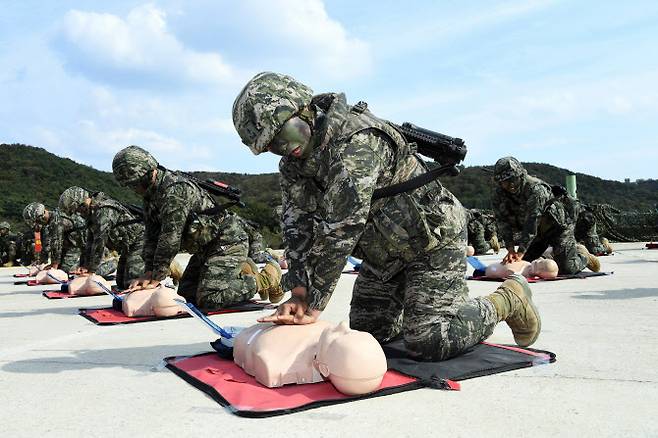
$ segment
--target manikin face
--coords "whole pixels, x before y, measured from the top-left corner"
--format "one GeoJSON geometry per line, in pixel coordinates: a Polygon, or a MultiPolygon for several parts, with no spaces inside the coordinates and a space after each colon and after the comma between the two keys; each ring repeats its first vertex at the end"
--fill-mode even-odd
{"type": "Polygon", "coordinates": [[[311,138],[312,134],[311,129],[308,123],[299,117],[295,116],[288,120],[277,134],[269,145],[268,150],[276,155],[285,156],[292,156],[296,158],[303,159],[307,158],[310,154],[311,150],[311,138]]]}
{"type": "Polygon", "coordinates": [[[371,334],[350,329],[346,322],[341,322],[338,326],[325,329],[320,338],[318,345],[318,351],[314,365],[323,376],[327,377],[340,392],[350,395],[363,394],[373,391],[378,387],[387,369],[386,358],[380,345],[371,334]]]}
{"type": "Polygon", "coordinates": [[[532,275],[539,276],[543,278],[555,278],[558,273],[558,268],[557,264],[554,260],[548,259],[540,258],[531,262],[530,270],[532,275]]]}

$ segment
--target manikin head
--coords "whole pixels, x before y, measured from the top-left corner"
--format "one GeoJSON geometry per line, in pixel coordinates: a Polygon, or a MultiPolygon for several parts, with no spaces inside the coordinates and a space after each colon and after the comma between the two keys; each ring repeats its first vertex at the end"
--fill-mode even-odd
{"type": "Polygon", "coordinates": [[[96,295],[104,292],[103,288],[96,283],[101,283],[109,290],[111,287],[110,283],[101,276],[96,274],[85,276],[79,276],[70,281],[68,287],[68,293],[74,295],[96,295]]]}
{"type": "Polygon", "coordinates": [[[40,284],[60,284],[68,281],[68,274],[62,270],[58,269],[49,269],[41,271],[36,274],[36,281],[40,284]]]}
{"type": "Polygon", "coordinates": [[[556,262],[551,259],[539,258],[531,262],[529,269],[529,276],[536,276],[544,279],[551,278],[556,278],[558,274],[558,266],[556,262]]]}
{"type": "Polygon", "coordinates": [[[515,157],[503,157],[497,161],[494,167],[494,181],[499,184],[502,189],[513,194],[519,193],[527,172],[520,162],[515,157]]]}
{"type": "Polygon", "coordinates": [[[268,151],[283,156],[291,156],[302,159],[307,158],[311,151],[311,143],[313,120],[313,114],[309,108],[313,93],[310,88],[289,76],[268,72],[263,72],[258,74],[247,83],[236,99],[233,106],[233,123],[243,142],[255,155],[268,151]]]}
{"type": "Polygon", "coordinates": [[[473,246],[469,245],[466,248],[466,256],[473,256],[475,254],[475,250],[473,246]]]}
{"type": "Polygon", "coordinates": [[[173,316],[183,312],[180,306],[173,299],[178,298],[185,301],[183,297],[179,296],[174,289],[172,289],[161,285],[156,288],[152,289],[137,290],[126,295],[122,303],[122,310],[125,315],[129,317],[152,316],[164,317],[169,316],[173,316]]]}
{"type": "Polygon", "coordinates": [[[329,379],[339,392],[349,395],[356,395],[365,394],[376,390],[380,385],[387,368],[386,358],[380,345],[370,333],[350,329],[347,323],[343,321],[338,326],[326,328],[321,335],[318,346],[318,351],[313,364],[323,376],[329,379]]]}

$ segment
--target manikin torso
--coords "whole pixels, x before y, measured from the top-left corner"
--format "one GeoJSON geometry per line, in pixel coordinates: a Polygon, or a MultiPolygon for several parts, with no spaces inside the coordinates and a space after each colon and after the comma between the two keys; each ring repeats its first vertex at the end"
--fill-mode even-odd
{"type": "Polygon", "coordinates": [[[344,322],[336,326],[324,321],[318,321],[307,325],[285,325],[257,324],[241,331],[235,339],[233,353],[235,363],[262,384],[269,387],[276,387],[288,384],[316,383],[326,379],[330,380],[339,391],[350,395],[363,394],[377,390],[387,369],[386,359],[380,345],[369,333],[352,330],[344,322]]]}
{"type": "Polygon", "coordinates": [[[178,304],[174,301],[174,297],[185,301],[185,299],[177,294],[175,290],[161,285],[159,287],[152,289],[137,290],[126,295],[122,303],[122,309],[124,314],[129,317],[152,316],[166,317],[167,316],[173,316],[184,312],[178,304]]]}
{"type": "Polygon", "coordinates": [[[42,271],[45,264],[41,264],[37,265],[34,265],[30,267],[29,272],[29,276],[32,277],[36,276],[40,271],[42,271]]]}
{"type": "Polygon", "coordinates": [[[59,284],[64,283],[68,281],[68,274],[62,270],[56,269],[49,269],[47,270],[42,270],[36,274],[36,281],[40,284],[59,284]]]}
{"type": "Polygon", "coordinates": [[[79,276],[69,282],[68,289],[68,293],[74,295],[96,295],[105,291],[96,282],[103,284],[108,289],[112,288],[109,282],[99,275],[94,274],[87,276],[79,276]]]}
{"type": "Polygon", "coordinates": [[[491,278],[505,278],[514,273],[520,274],[528,278],[537,277],[545,279],[549,279],[557,277],[558,269],[556,262],[550,259],[539,258],[531,262],[522,260],[506,264],[496,263],[487,266],[484,276],[491,278]]]}

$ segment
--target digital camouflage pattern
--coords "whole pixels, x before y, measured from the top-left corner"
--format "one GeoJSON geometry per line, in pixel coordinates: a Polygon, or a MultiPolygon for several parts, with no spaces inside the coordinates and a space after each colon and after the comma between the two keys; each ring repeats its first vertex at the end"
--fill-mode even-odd
{"type": "Polygon", "coordinates": [[[249,243],[248,257],[257,263],[264,263],[272,257],[266,250],[266,246],[264,242],[262,234],[259,232],[256,224],[241,217],[236,215],[243,228],[247,232],[249,243]]]}
{"type": "Polygon", "coordinates": [[[511,178],[519,178],[519,188],[517,193],[511,193],[505,190],[498,184],[494,184],[492,199],[499,237],[505,242],[505,247],[509,249],[518,244],[518,252],[525,252],[537,233],[537,227],[545,206],[552,197],[551,186],[540,179],[529,175],[517,160],[511,157],[505,157],[497,161],[494,171],[494,181],[501,181],[511,178]],[[516,234],[519,238],[515,239],[516,234]]]}
{"type": "Polygon", "coordinates": [[[23,218],[25,222],[29,227],[34,228],[41,223],[43,226],[43,218],[45,214],[46,209],[44,205],[40,203],[36,202],[32,202],[25,207],[23,211],[23,218]]]}
{"type": "Polygon", "coordinates": [[[576,240],[584,245],[590,253],[597,255],[604,254],[606,251],[597,232],[597,220],[592,207],[586,204],[581,204],[581,210],[577,220],[574,233],[576,240]]]}
{"type": "MultiPolygon", "coordinates": [[[[420,158],[414,155],[398,131],[387,122],[377,118],[368,111],[359,112],[348,106],[343,94],[328,94],[313,97],[314,113],[324,115],[316,120],[311,155],[302,161],[291,156],[282,158],[280,165],[283,206],[282,226],[289,269],[284,281],[288,289],[300,285],[306,286],[309,308],[323,310],[327,304],[350,254],[364,259],[353,292],[349,323],[353,328],[370,332],[381,342],[402,332],[409,352],[427,359],[442,359],[456,354],[489,336],[497,322],[494,306],[484,298],[469,300],[465,279],[466,213],[458,200],[436,180],[413,191],[371,202],[375,189],[406,180],[427,170],[420,158]]],[[[266,101],[277,101],[273,96],[266,101]]]]}
{"type": "Polygon", "coordinates": [[[654,241],[658,240],[658,211],[625,211],[623,212],[608,204],[593,204],[592,209],[596,218],[597,224],[597,230],[600,237],[605,237],[619,242],[654,241]]]}
{"type": "Polygon", "coordinates": [[[565,193],[564,195],[553,197],[547,204],[539,222],[537,234],[531,243],[523,259],[529,261],[539,258],[550,245],[553,249],[552,257],[558,266],[558,275],[571,275],[580,272],[587,266],[588,257],[578,251],[574,232],[580,209],[580,203],[565,193]]]}
{"type": "Polygon", "coordinates": [[[149,152],[137,146],[128,146],[117,153],[113,160],[112,167],[115,178],[120,185],[129,187],[133,187],[139,184],[149,172],[158,167],[158,162],[149,152]]]}
{"type": "Polygon", "coordinates": [[[71,215],[76,213],[84,203],[87,198],[90,198],[91,194],[86,190],[77,186],[72,186],[65,190],[60,196],[58,204],[59,209],[66,214],[71,215]]]}
{"type": "Polygon", "coordinates": [[[492,247],[492,242],[496,236],[495,223],[493,216],[488,215],[477,209],[468,210],[467,240],[469,245],[473,246],[476,255],[486,254],[488,250],[493,248],[495,252],[497,249],[492,247]]]}
{"type": "Polygon", "coordinates": [[[11,228],[9,222],[0,222],[0,266],[6,265],[11,266],[16,261],[17,255],[17,236],[10,234],[11,228]]]}
{"type": "Polygon", "coordinates": [[[42,228],[42,237],[43,248],[40,257],[41,261],[45,263],[49,258],[51,263],[59,263],[59,269],[63,270],[67,272],[77,268],[81,262],[85,262],[83,257],[81,261],[82,253],[86,244],[86,228],[85,221],[78,215],[69,216],[59,211],[59,209],[48,210],[50,215],[47,225],[42,228]]]}
{"type": "Polygon", "coordinates": [[[104,257],[105,248],[117,252],[119,256],[116,268],[117,272],[116,278],[117,286],[121,289],[127,288],[131,281],[144,274],[144,262],[142,257],[144,237],[144,225],[141,218],[137,218],[125,207],[118,201],[101,192],[90,195],[92,201],[86,216],[89,233],[86,250],[86,267],[89,271],[98,273],[104,257]]]}
{"type": "Polygon", "coordinates": [[[286,121],[298,113],[310,103],[313,93],[311,89],[305,85],[298,82],[293,77],[270,72],[264,72],[255,76],[243,89],[234,102],[232,113],[234,124],[243,142],[256,155],[265,151],[267,147],[286,121]]]}
{"type": "Polygon", "coordinates": [[[211,214],[203,214],[217,206],[210,194],[184,175],[159,168],[154,184],[149,187],[144,196],[145,222],[145,240],[143,254],[146,272],[152,272],[152,279],[161,280],[168,276],[169,265],[178,252],[183,251],[192,254],[179,286],[178,293],[205,310],[216,309],[251,299],[256,291],[255,277],[241,274],[242,264],[248,260],[248,235],[234,214],[226,210],[211,214]]]}

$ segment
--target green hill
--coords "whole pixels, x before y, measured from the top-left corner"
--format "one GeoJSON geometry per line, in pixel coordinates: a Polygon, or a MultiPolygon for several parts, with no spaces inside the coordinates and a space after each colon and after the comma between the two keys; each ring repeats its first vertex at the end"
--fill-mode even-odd
{"type": "MultiPolygon", "coordinates": [[[[4,165],[0,177],[2,192],[0,199],[0,219],[8,220],[24,230],[21,214],[25,205],[33,201],[45,202],[49,206],[56,205],[60,193],[72,185],[79,185],[93,189],[102,190],[121,200],[140,203],[138,199],[132,192],[121,187],[115,182],[111,173],[101,171],[52,154],[41,148],[16,144],[1,144],[0,149],[0,161],[4,165]]],[[[280,202],[278,173],[253,175],[236,173],[196,172],[197,177],[218,179],[241,189],[246,208],[239,210],[241,215],[260,224],[268,241],[275,246],[279,242],[278,221],[273,210],[280,202]]],[[[591,203],[609,203],[623,211],[634,210],[644,211],[654,209],[658,201],[658,180],[647,180],[630,183],[606,180],[577,172],[578,192],[579,198],[591,203]]],[[[491,167],[474,166],[465,168],[458,177],[441,179],[442,183],[456,195],[465,206],[472,208],[491,208],[491,167]]],[[[572,173],[568,170],[541,163],[524,163],[530,174],[537,176],[552,184],[564,184],[565,176],[572,173]]]]}

